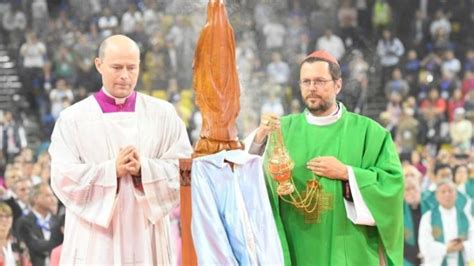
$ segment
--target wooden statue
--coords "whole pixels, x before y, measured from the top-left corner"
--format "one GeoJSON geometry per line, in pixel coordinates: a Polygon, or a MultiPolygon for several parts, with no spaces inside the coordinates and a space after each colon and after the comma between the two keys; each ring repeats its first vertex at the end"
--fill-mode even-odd
{"type": "MultiPolygon", "coordinates": [[[[235,51],[235,43],[233,30],[229,22],[223,0],[209,0],[207,22],[200,34],[195,53],[193,69],[193,84],[195,91],[196,103],[202,113],[203,121],[200,138],[195,146],[194,157],[217,153],[223,150],[241,149],[243,146],[238,139],[236,121],[240,108],[240,89],[236,66],[235,51]]],[[[181,178],[180,182],[182,239],[182,265],[198,265],[193,245],[191,233],[191,215],[192,211],[191,200],[191,174],[192,159],[180,159],[180,172],[181,178]]]]}
{"type": "Polygon", "coordinates": [[[194,157],[198,156],[216,153],[222,150],[229,150],[242,148],[242,144],[239,142],[237,134],[236,121],[240,108],[240,88],[236,65],[235,50],[235,43],[233,30],[229,22],[223,0],[210,0],[208,6],[208,13],[207,22],[200,34],[195,53],[193,72],[193,84],[195,91],[196,103],[202,114],[203,120],[200,138],[195,146],[195,152],[194,157]]]}

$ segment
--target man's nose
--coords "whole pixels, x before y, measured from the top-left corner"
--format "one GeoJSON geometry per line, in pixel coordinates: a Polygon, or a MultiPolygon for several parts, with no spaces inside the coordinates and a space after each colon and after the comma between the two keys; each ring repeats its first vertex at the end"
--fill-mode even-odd
{"type": "Polygon", "coordinates": [[[318,91],[318,89],[319,91],[318,86],[314,85],[314,83],[312,83],[310,87],[308,89],[309,92],[313,93],[318,91]]]}
{"type": "Polygon", "coordinates": [[[127,69],[125,68],[121,70],[120,73],[120,78],[124,80],[130,79],[129,78],[129,74],[127,69]]]}

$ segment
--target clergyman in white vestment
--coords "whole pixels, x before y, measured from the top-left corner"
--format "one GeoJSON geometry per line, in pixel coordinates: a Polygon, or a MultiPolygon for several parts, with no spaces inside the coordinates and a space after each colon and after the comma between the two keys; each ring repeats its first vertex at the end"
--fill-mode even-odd
{"type": "Polygon", "coordinates": [[[139,49],[134,41],[123,35],[115,35],[106,39],[100,46],[96,66],[102,76],[103,88],[97,93],[64,110],[60,115],[54,130],[49,151],[52,158],[51,186],[66,208],[65,234],[60,265],[170,265],[173,260],[169,232],[169,212],[179,201],[179,179],[178,158],[190,157],[192,150],[184,125],[172,105],[164,101],[152,98],[134,91],[139,71],[139,49]]]}

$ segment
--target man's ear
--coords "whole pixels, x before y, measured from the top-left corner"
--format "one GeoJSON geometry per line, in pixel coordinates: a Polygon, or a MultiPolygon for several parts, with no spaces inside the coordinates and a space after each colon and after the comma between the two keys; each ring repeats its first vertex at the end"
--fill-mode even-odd
{"type": "Polygon", "coordinates": [[[342,80],[341,78],[337,80],[336,80],[335,84],[336,88],[336,94],[337,96],[340,92],[342,88],[342,80]]]}
{"type": "Polygon", "coordinates": [[[101,59],[99,58],[95,58],[95,66],[97,70],[100,74],[102,74],[101,71],[101,67],[103,63],[101,59]]]}

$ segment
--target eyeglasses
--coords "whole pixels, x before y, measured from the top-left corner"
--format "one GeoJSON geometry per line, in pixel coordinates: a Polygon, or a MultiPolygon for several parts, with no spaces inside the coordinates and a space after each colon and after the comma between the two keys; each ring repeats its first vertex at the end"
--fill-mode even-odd
{"type": "Polygon", "coordinates": [[[326,79],[312,79],[314,80],[309,79],[305,79],[299,81],[300,86],[304,88],[308,88],[312,86],[320,87],[324,86],[327,82],[334,81],[334,79],[324,80],[326,79]]]}

